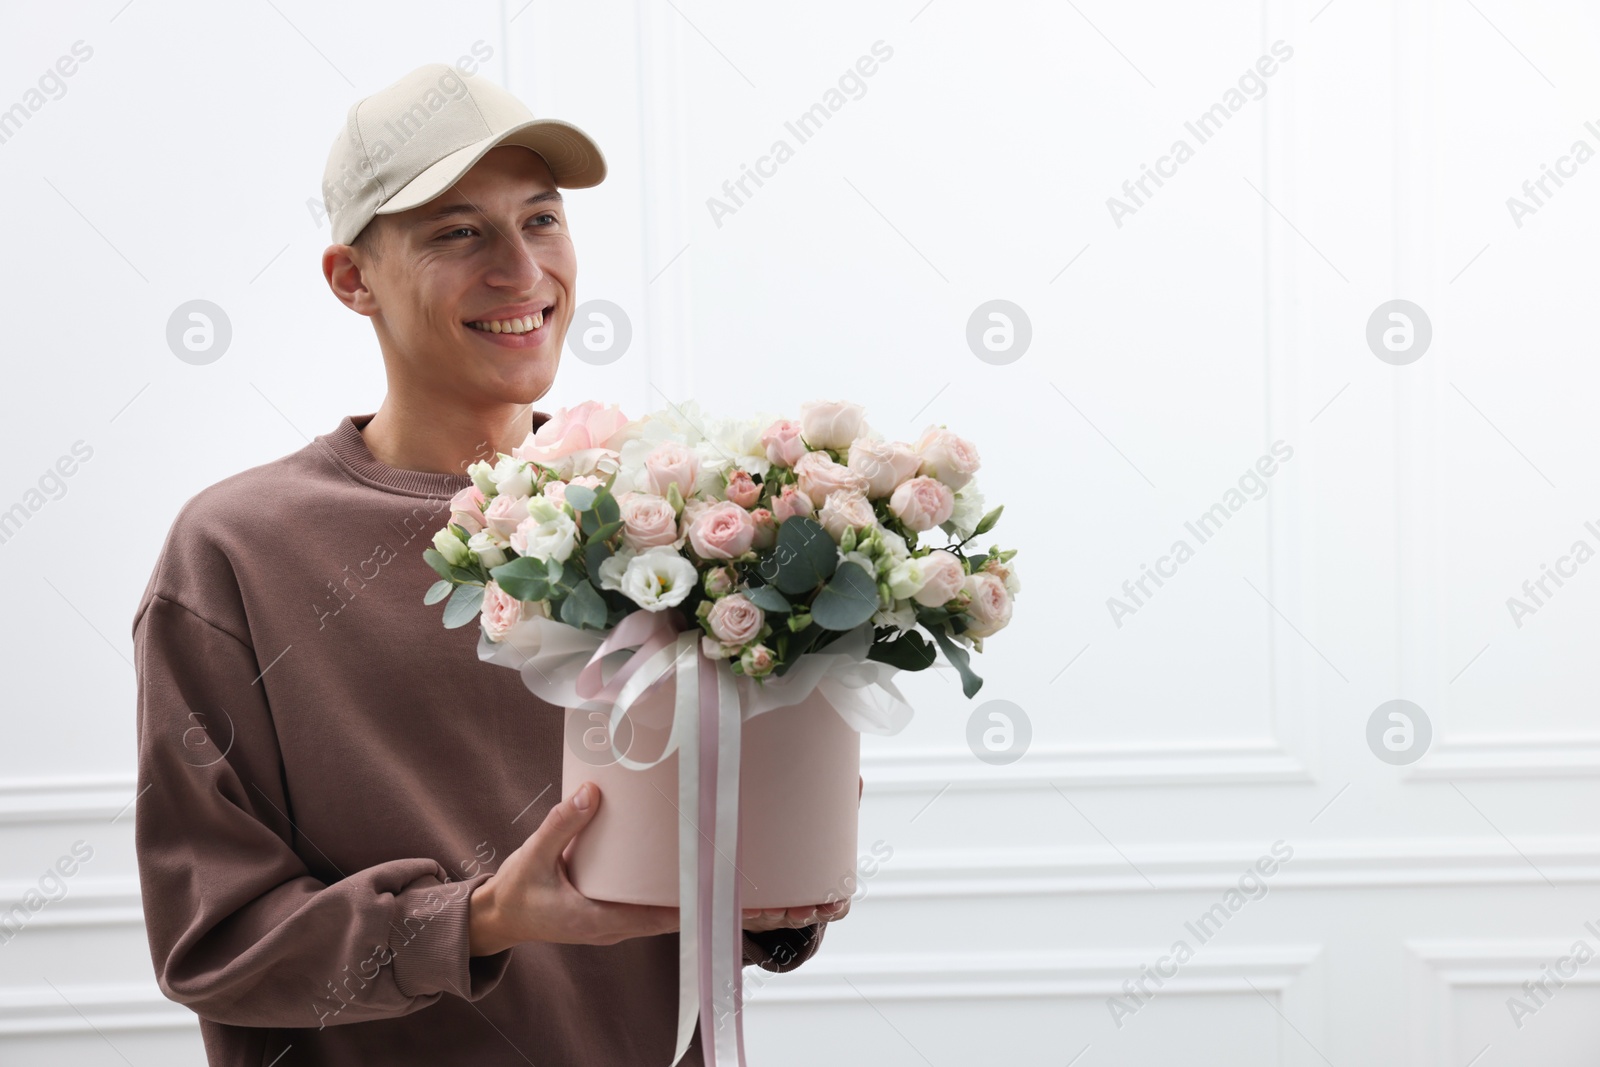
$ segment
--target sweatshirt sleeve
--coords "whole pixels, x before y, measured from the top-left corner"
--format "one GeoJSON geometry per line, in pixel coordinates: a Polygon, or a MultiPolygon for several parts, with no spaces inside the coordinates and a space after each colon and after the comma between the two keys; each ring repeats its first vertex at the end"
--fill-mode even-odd
{"type": "Polygon", "coordinates": [[[396,859],[321,881],[291,845],[299,836],[291,820],[281,756],[260,678],[263,668],[250,644],[177,602],[152,593],[134,627],[137,685],[138,797],[135,809],[135,845],[150,951],[162,994],[215,1022],[254,1027],[317,1027],[401,1016],[428,1006],[447,993],[478,1001],[502,980],[513,948],[483,958],[468,956],[469,895],[490,873],[455,882],[443,865],[431,858],[396,859]]]}
{"type": "Polygon", "coordinates": [[[744,962],[748,965],[756,965],[766,970],[780,973],[794,970],[815,954],[823,939],[826,923],[819,922],[800,928],[779,929],[755,934],[744,932],[744,962]]]}

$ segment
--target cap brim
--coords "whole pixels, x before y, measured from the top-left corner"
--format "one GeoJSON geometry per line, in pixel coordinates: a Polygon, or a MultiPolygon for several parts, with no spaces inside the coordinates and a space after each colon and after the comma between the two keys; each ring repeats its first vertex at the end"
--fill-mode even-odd
{"type": "Polygon", "coordinates": [[[550,168],[556,185],[563,188],[587,188],[598,184],[606,177],[607,167],[601,150],[586,133],[572,124],[556,119],[534,119],[445,156],[404,186],[376,210],[375,214],[398,213],[429,202],[449,189],[489,151],[502,145],[521,145],[539,154],[550,168]]]}

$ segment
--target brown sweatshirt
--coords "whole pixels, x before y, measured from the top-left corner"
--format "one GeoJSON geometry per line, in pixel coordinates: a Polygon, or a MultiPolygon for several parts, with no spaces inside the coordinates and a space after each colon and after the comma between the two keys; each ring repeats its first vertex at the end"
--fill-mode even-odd
{"type": "MultiPolygon", "coordinates": [[[[195,1010],[212,1067],[473,1063],[477,1067],[667,1067],[676,1036],[678,934],[672,933],[599,946],[526,942],[490,956],[468,957],[469,896],[534,831],[561,796],[562,712],[529,693],[518,674],[477,660],[478,626],[447,630],[421,596],[435,578],[421,552],[447,520],[450,495],[469,484],[465,456],[460,474],[400,470],[375,461],[359,431],[372,415],[355,415],[290,455],[227,478],[193,496],[178,512],[133,620],[137,679],[138,789],[135,847],[155,975],[164,995],[195,1010]]],[[[771,971],[790,971],[816,952],[826,925],[745,937],[745,961],[771,971]]],[[[702,1064],[698,1035],[681,1063],[702,1064]]]]}

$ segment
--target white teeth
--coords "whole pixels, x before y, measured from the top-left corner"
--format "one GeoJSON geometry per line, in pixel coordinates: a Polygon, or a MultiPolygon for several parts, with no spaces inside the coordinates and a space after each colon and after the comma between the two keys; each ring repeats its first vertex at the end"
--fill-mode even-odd
{"type": "Polygon", "coordinates": [[[531,315],[507,320],[480,321],[467,324],[471,327],[494,333],[520,334],[539,329],[543,325],[544,317],[542,310],[531,315]]]}

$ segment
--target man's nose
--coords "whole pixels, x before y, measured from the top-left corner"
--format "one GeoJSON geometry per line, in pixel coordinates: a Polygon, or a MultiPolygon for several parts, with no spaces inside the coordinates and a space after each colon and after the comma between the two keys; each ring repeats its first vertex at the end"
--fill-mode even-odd
{"type": "Polygon", "coordinates": [[[512,235],[497,240],[494,247],[494,259],[488,280],[491,285],[526,291],[531,290],[545,273],[538,260],[537,251],[518,236],[512,235]]]}

